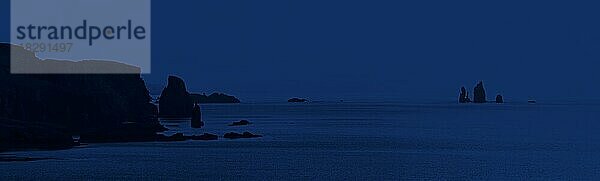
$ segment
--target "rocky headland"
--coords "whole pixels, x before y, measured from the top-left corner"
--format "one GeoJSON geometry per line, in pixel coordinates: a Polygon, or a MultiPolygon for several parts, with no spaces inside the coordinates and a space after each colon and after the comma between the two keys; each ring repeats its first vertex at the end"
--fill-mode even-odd
{"type": "MultiPolygon", "coordinates": [[[[158,110],[153,103],[143,80],[139,74],[10,74],[10,68],[11,44],[0,44],[0,87],[0,110],[2,141],[4,147],[22,147],[26,148],[47,147],[62,147],[73,144],[72,136],[79,136],[81,142],[147,141],[153,141],[158,139],[157,132],[164,131],[157,118],[158,110]]],[[[41,61],[31,53],[17,46],[12,46],[22,52],[14,57],[16,62],[35,64],[41,61]]],[[[115,67],[115,69],[136,69],[124,64],[104,63],[115,67]]],[[[61,65],[80,64],[85,64],[85,62],[76,62],[60,61],[61,65]]],[[[55,60],[44,60],[43,63],[53,63],[55,60]]]]}
{"type": "Polygon", "coordinates": [[[204,94],[191,94],[191,98],[193,102],[200,103],[205,103],[203,104],[210,103],[240,103],[241,101],[237,98],[236,97],[221,93],[213,93],[209,95],[208,96],[204,94]]]}
{"type": "MultiPolygon", "coordinates": [[[[0,152],[9,150],[22,149],[58,149],[69,148],[80,143],[114,142],[172,141],[195,140],[216,140],[219,136],[212,134],[186,136],[180,133],[170,136],[166,136],[158,133],[167,130],[159,122],[158,117],[172,118],[185,117],[192,118],[192,123],[199,127],[203,126],[199,105],[194,103],[195,100],[187,90],[184,82],[180,77],[169,76],[167,85],[163,90],[158,102],[158,107],[154,104],[145,83],[141,77],[139,68],[123,64],[105,61],[81,61],[77,62],[52,60],[40,60],[31,52],[25,50],[21,47],[7,44],[0,44],[0,91],[0,152]],[[124,74],[11,74],[11,55],[16,63],[31,65],[58,65],[79,68],[92,68],[97,65],[101,65],[107,70],[131,70],[138,73],[124,74]],[[17,54],[11,54],[11,47],[19,50],[17,54]]],[[[216,93],[206,97],[201,96],[197,99],[197,103],[235,103],[240,102],[237,98],[223,94],[216,93]]],[[[242,134],[234,133],[228,133],[224,137],[233,139],[240,138],[261,137],[247,132],[242,134]]]]}
{"type": "Polygon", "coordinates": [[[240,100],[233,96],[228,95],[221,93],[214,93],[208,96],[204,94],[196,94],[188,92],[184,80],[176,76],[169,76],[168,81],[167,87],[164,88],[158,100],[159,108],[160,112],[159,116],[163,118],[182,118],[191,117],[193,108],[196,103],[200,104],[211,103],[240,103],[240,100]]]}

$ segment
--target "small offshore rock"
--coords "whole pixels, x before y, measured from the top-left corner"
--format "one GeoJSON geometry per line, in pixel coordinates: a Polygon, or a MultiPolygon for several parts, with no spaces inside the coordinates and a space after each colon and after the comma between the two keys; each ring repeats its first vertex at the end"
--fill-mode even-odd
{"type": "Polygon", "coordinates": [[[218,136],[213,134],[205,133],[203,135],[197,136],[196,135],[192,136],[191,137],[192,140],[217,140],[218,138],[218,136]]]}
{"type": "Polygon", "coordinates": [[[247,138],[252,138],[263,137],[260,135],[256,135],[249,132],[245,132],[241,134],[233,132],[229,132],[231,133],[226,133],[224,136],[224,138],[232,139],[247,138]]]}
{"type": "Polygon", "coordinates": [[[307,99],[299,98],[292,98],[287,101],[289,102],[308,102],[308,100],[307,99]]]}
{"type": "Polygon", "coordinates": [[[498,94],[496,97],[496,103],[504,103],[504,101],[502,95],[498,94]]]}
{"type": "Polygon", "coordinates": [[[237,122],[234,122],[228,126],[242,126],[252,124],[248,121],[246,120],[241,120],[237,122]]]}

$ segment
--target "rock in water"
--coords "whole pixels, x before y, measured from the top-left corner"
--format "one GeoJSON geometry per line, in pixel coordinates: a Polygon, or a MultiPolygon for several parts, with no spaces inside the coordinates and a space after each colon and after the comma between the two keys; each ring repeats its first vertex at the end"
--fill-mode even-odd
{"type": "Polygon", "coordinates": [[[226,133],[224,136],[224,138],[231,139],[248,138],[255,138],[262,137],[262,135],[256,135],[249,132],[245,132],[242,134],[237,133],[233,132],[229,132],[231,133],[226,133]]]}
{"type": "Polygon", "coordinates": [[[496,97],[496,103],[504,103],[502,95],[498,94],[496,97]]]}
{"type": "Polygon", "coordinates": [[[194,140],[217,140],[218,138],[218,136],[213,134],[205,133],[203,135],[197,136],[191,136],[191,139],[194,140]]]}
{"type": "Polygon", "coordinates": [[[486,97],[485,89],[484,88],[483,83],[481,80],[476,86],[474,89],[474,94],[473,92],[474,97],[473,102],[476,103],[483,103],[487,102],[486,97]]]}
{"type": "Polygon", "coordinates": [[[299,98],[292,98],[287,101],[289,102],[295,102],[293,103],[300,102],[308,102],[308,100],[307,99],[299,98]]]}
{"type": "Polygon", "coordinates": [[[234,122],[228,126],[240,126],[252,124],[248,121],[246,120],[241,120],[237,122],[234,122]]]}
{"type": "Polygon", "coordinates": [[[197,104],[195,104],[193,108],[191,122],[191,127],[196,128],[200,128],[204,126],[204,124],[202,120],[200,108],[201,107],[197,104]]]}
{"type": "Polygon", "coordinates": [[[469,99],[468,93],[464,87],[461,87],[459,98],[459,103],[466,103],[471,102],[470,97],[469,99]]]}
{"type": "Polygon", "coordinates": [[[201,103],[240,103],[240,100],[233,96],[228,95],[221,93],[214,93],[208,96],[204,94],[191,94],[191,97],[194,102],[201,103]]]}
{"type": "Polygon", "coordinates": [[[168,85],[163,91],[159,99],[159,117],[169,117],[174,118],[189,117],[191,116],[194,105],[184,82],[182,79],[174,76],[169,76],[168,81],[168,85]]]}

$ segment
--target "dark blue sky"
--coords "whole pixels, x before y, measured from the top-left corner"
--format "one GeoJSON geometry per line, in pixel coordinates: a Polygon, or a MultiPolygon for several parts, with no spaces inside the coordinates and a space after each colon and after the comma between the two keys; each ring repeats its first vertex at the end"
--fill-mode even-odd
{"type": "MultiPolygon", "coordinates": [[[[470,91],[478,80],[484,80],[490,99],[499,91],[508,99],[523,100],[531,96],[541,99],[571,99],[600,98],[599,75],[596,71],[600,65],[600,14],[598,2],[519,1],[413,1],[409,2],[401,1],[310,0],[296,1],[271,0],[267,1],[200,1],[178,0],[161,1],[155,0],[153,4],[152,20],[152,74],[143,76],[150,83],[163,83],[169,74],[179,75],[187,81],[189,90],[200,92],[222,91],[239,96],[243,100],[261,100],[280,99],[295,96],[329,100],[348,99],[444,100],[453,101],[457,98],[460,86],[465,85],[470,91]]],[[[2,5],[2,24],[8,25],[7,5],[2,5]]],[[[2,41],[8,41],[9,28],[1,28],[2,41]]]]}

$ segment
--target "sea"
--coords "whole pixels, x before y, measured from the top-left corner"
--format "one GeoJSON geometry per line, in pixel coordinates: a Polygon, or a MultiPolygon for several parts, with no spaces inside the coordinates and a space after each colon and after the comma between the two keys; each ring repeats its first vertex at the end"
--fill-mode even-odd
{"type": "Polygon", "coordinates": [[[66,150],[9,152],[0,154],[7,156],[39,159],[32,161],[0,162],[0,180],[218,180],[596,180],[600,179],[600,103],[556,102],[552,103],[458,104],[453,102],[421,103],[391,102],[314,102],[310,103],[267,103],[211,104],[202,105],[202,116],[206,126],[199,129],[190,128],[190,120],[160,120],[170,130],[163,133],[168,135],[180,132],[190,136],[208,133],[220,135],[219,140],[210,141],[155,142],[90,144],[66,150]],[[264,136],[259,138],[229,140],[221,137],[226,133],[246,131],[264,136]],[[253,123],[247,126],[227,126],[238,120],[247,120],[253,123]]]}

